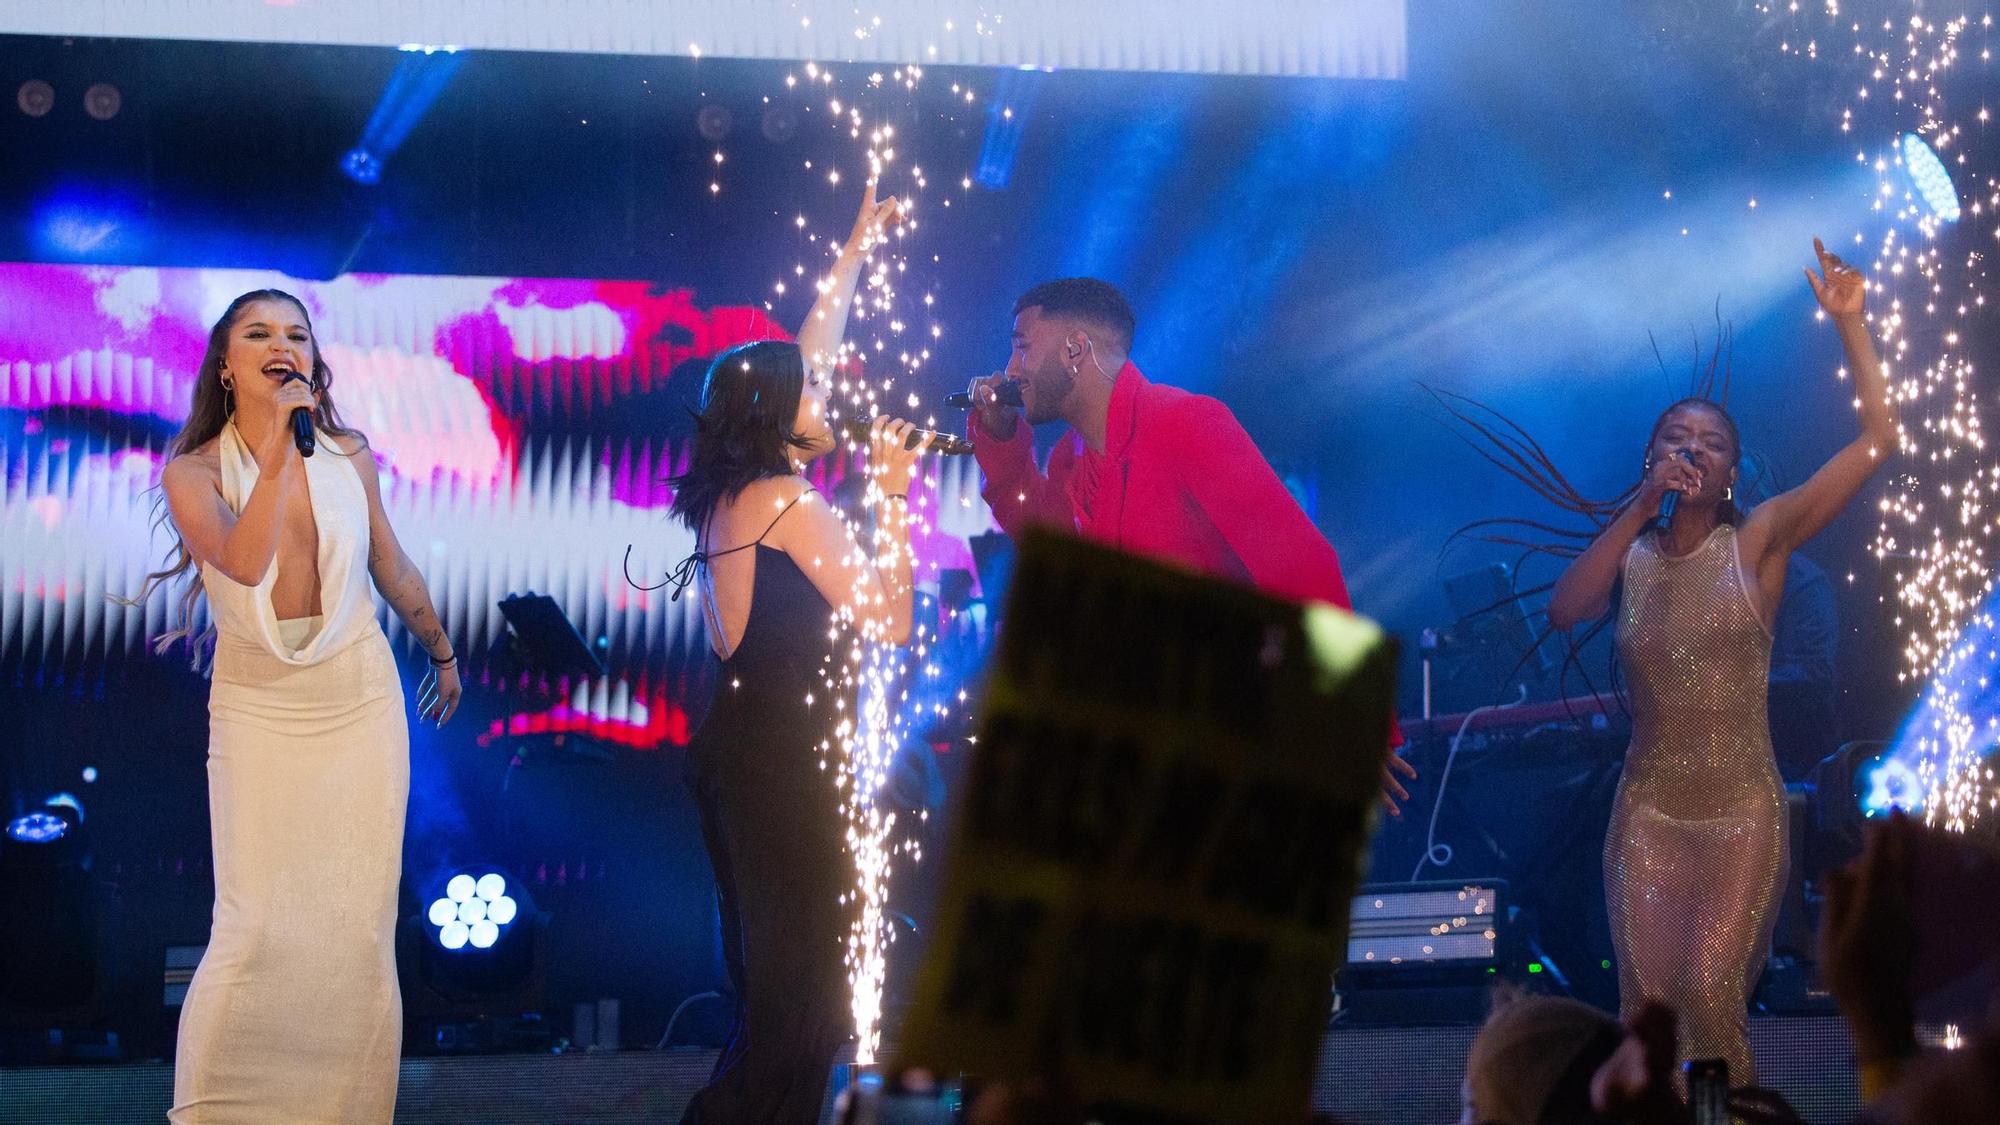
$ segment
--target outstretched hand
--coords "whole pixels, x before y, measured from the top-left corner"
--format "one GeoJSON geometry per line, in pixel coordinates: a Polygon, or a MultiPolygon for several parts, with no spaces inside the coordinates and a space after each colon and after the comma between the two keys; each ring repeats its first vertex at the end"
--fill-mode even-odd
{"type": "Polygon", "coordinates": [[[1863,313],[1866,282],[1860,271],[1827,250],[1820,239],[1815,238],[1813,243],[1821,273],[1817,274],[1809,267],[1804,271],[1816,297],[1824,310],[1836,319],[1858,317],[1863,313]]]}

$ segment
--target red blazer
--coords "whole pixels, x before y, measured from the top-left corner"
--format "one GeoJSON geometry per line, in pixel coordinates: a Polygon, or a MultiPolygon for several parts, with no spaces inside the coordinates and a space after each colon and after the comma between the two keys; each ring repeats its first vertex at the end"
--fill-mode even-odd
{"type": "Polygon", "coordinates": [[[976,457],[986,477],[982,495],[1010,537],[1033,525],[1066,530],[1091,540],[1245,584],[1291,600],[1321,600],[1348,610],[1352,606],[1335,551],[1299,506],[1226,406],[1212,398],[1149,382],[1130,361],[1118,372],[1108,407],[1105,451],[1095,454],[1074,429],[1064,434],[1050,456],[1046,476],[1036,467],[1031,428],[1020,424],[1011,440],[1001,441],[979,427],[977,413],[972,415],[976,457]]]}
{"type": "MultiPolygon", "coordinates": [[[[1064,434],[1050,455],[1046,475],[1036,466],[1031,427],[1018,424],[1013,439],[1002,441],[980,427],[976,411],[971,416],[976,458],[986,478],[982,495],[1010,537],[1033,525],[1064,530],[1107,545],[1241,583],[1293,601],[1317,600],[1352,609],[1336,552],[1298,504],[1226,406],[1216,399],[1148,381],[1130,361],[1117,375],[1108,406],[1105,451],[1097,455],[1074,429],[1064,434]]],[[[1403,745],[1403,735],[1392,719],[1391,746],[1403,745]]]]}

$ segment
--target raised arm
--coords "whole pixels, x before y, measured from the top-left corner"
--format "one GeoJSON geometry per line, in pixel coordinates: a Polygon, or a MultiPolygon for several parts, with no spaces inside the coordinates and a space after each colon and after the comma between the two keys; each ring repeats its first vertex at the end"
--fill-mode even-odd
{"type": "Polygon", "coordinates": [[[806,364],[812,369],[831,374],[836,364],[860,277],[870,249],[886,237],[886,228],[900,216],[900,201],[894,197],[878,203],[876,197],[876,181],[872,176],[867,183],[861,207],[851,234],[839,253],[830,274],[818,283],[819,297],[795,336],[806,364]]]}
{"type": "Polygon", "coordinates": [[[1827,251],[1817,238],[1813,243],[1822,273],[1804,271],[1816,297],[1837,328],[1854,382],[1862,429],[1857,437],[1836,453],[1804,483],[1756,507],[1746,524],[1762,548],[1761,559],[1785,556],[1830,524],[1880,466],[1897,443],[1896,421],[1888,400],[1887,381],[1871,338],[1864,311],[1866,284],[1861,272],[1827,251]]]}
{"type": "Polygon", "coordinates": [[[372,450],[361,440],[341,439],[341,453],[348,456],[364,486],[369,506],[369,572],[375,587],[428,654],[431,669],[419,687],[418,715],[442,726],[455,711],[462,694],[457,659],[421,572],[402,548],[386,515],[379,491],[379,475],[372,450]]]}

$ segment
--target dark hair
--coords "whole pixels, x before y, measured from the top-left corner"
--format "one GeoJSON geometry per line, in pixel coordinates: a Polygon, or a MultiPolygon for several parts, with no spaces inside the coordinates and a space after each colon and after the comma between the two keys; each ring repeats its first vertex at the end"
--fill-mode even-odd
{"type": "MultiPolygon", "coordinates": [[[[1652,446],[1670,417],[1677,411],[1689,408],[1706,410],[1718,418],[1728,434],[1734,450],[1733,468],[1740,464],[1743,455],[1742,444],[1736,423],[1721,404],[1705,397],[1696,396],[1682,399],[1671,404],[1657,417],[1647,442],[1648,457],[1652,446]]],[[[1724,499],[1718,509],[1719,520],[1732,526],[1741,524],[1748,505],[1740,505],[1733,499],[1724,499]]]]}
{"type": "MultiPolygon", "coordinates": [[[[298,309],[311,335],[311,317],[303,302],[294,295],[275,289],[261,289],[243,293],[232,301],[211,328],[204,355],[197,371],[188,420],[168,445],[168,460],[192,453],[217,437],[234,412],[234,395],[222,386],[221,375],[231,332],[247,304],[268,300],[285,301],[298,309]]],[[[167,566],[148,574],[138,593],[129,599],[112,597],[116,603],[135,607],[145,601],[153,589],[185,573],[192,574],[180,598],[177,626],[155,640],[156,651],[163,651],[178,639],[188,638],[198,665],[201,650],[192,630],[195,608],[203,590],[200,571],[178,530],[172,528],[163,493],[155,499],[155,529],[165,523],[174,534],[174,547],[167,566]]],[[[319,398],[314,412],[316,427],[330,435],[360,439],[360,448],[368,448],[365,436],[343,424],[331,394],[332,374],[315,337],[311,379],[319,398]]]]}
{"type": "Polygon", "coordinates": [[[1116,287],[1095,278],[1064,278],[1041,283],[1028,290],[1015,303],[1013,314],[1017,316],[1028,308],[1040,308],[1044,315],[1064,315],[1076,318],[1112,334],[1120,352],[1129,352],[1136,330],[1136,319],[1128,301],[1116,287]]]}
{"type": "Polygon", "coordinates": [[[798,344],[782,341],[760,341],[736,347],[716,357],[705,376],[699,410],[695,414],[695,435],[687,471],[671,480],[674,491],[671,513],[698,533],[718,505],[758,480],[789,475],[795,471],[791,450],[808,447],[808,439],[794,428],[804,386],[805,366],[798,344]]]}
{"type": "MultiPolygon", "coordinates": [[[[1530,489],[1564,515],[1577,518],[1578,524],[1558,524],[1545,519],[1505,516],[1484,518],[1458,528],[1446,543],[1447,552],[1460,538],[1481,541],[1515,550],[1514,573],[1535,556],[1564,561],[1575,559],[1635,500],[1643,483],[1643,476],[1614,497],[1591,498],[1570,482],[1546,451],[1527,430],[1502,413],[1472,398],[1427,386],[1423,387],[1444,410],[1460,436],[1482,457],[1530,489]]],[[[1583,648],[1615,621],[1619,603],[1615,594],[1604,616],[1570,633],[1558,685],[1574,667],[1593,696],[1599,693],[1579,661],[1583,648]]],[[[1647,443],[1647,452],[1670,416],[1677,410],[1696,406],[1713,412],[1724,422],[1741,461],[1742,447],[1737,426],[1720,403],[1698,394],[1672,403],[1656,418],[1647,443]]],[[[1511,601],[1548,592],[1557,584],[1554,579],[1525,588],[1516,586],[1503,601],[1477,611],[1482,613],[1511,601]]],[[[1515,669],[1524,666],[1557,631],[1551,624],[1539,633],[1515,669]]],[[[1723,501],[1717,517],[1731,525],[1740,524],[1743,513],[1733,501],[1723,501]]],[[[1613,663],[1613,689],[1617,689],[1617,665],[1613,663]]]]}

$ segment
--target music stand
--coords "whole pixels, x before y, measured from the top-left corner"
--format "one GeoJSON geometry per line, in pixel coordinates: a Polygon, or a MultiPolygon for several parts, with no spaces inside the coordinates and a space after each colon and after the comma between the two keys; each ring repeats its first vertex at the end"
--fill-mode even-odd
{"type": "Polygon", "coordinates": [[[552,597],[531,592],[502,599],[498,604],[511,636],[512,646],[524,669],[546,676],[604,676],[608,671],[601,659],[586,643],[552,597]]]}
{"type": "MultiPolygon", "coordinates": [[[[553,700],[552,681],[558,686],[570,678],[607,675],[607,668],[596,652],[586,643],[552,597],[529,592],[504,598],[497,603],[506,624],[506,634],[493,648],[503,658],[498,662],[505,682],[523,673],[532,673],[537,683],[533,686],[522,685],[528,699],[553,700]]],[[[529,735],[513,733],[516,710],[514,685],[508,682],[502,693],[508,701],[503,717],[502,738],[514,743],[514,752],[501,789],[506,793],[514,769],[530,760],[529,735]]],[[[559,734],[552,737],[553,746],[576,756],[609,759],[611,754],[585,740],[573,740],[559,734]]]]}

